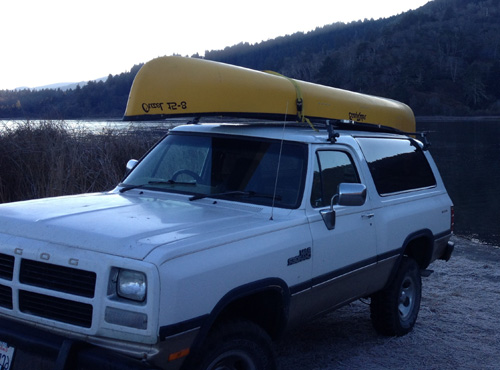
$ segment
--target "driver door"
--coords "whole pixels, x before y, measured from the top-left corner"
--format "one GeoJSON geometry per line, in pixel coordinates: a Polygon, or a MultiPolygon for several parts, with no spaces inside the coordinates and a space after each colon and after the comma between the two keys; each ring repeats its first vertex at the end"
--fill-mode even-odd
{"type": "Polygon", "coordinates": [[[374,283],[372,274],[377,262],[376,234],[375,229],[376,216],[375,211],[372,207],[369,195],[362,206],[342,206],[334,205],[335,215],[335,226],[332,230],[327,227],[320,214],[321,210],[330,208],[332,197],[337,195],[339,183],[364,183],[351,153],[346,150],[328,150],[317,150],[314,154],[314,173],[308,215],[313,241],[313,270],[312,293],[325,310],[338,306],[353,299],[361,297],[372,290],[374,283]]]}

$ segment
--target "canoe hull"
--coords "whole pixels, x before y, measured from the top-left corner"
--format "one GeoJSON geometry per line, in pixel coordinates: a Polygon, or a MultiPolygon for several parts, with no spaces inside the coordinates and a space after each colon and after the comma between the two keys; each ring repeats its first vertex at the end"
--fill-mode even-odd
{"type": "Polygon", "coordinates": [[[161,57],[146,63],[137,74],[132,86],[124,118],[126,120],[151,120],[187,116],[232,116],[284,120],[302,120],[300,112],[311,121],[338,120],[347,120],[393,127],[406,132],[415,132],[415,120],[412,110],[406,105],[396,101],[287,78],[283,76],[201,59],[178,57],[161,57]],[[297,106],[297,98],[302,98],[302,113],[297,106]]]}

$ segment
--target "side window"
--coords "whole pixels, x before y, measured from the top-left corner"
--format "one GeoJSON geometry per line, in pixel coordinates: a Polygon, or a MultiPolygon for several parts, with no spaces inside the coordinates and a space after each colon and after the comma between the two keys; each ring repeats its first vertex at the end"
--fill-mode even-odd
{"type": "Polygon", "coordinates": [[[310,202],[313,207],[322,207],[330,205],[331,199],[334,195],[338,193],[338,185],[341,183],[359,183],[360,181],[356,168],[349,154],[341,151],[317,151],[316,156],[316,160],[314,164],[314,170],[313,183],[310,202]]]}
{"type": "Polygon", "coordinates": [[[364,138],[357,138],[366,159],[378,193],[382,196],[394,193],[436,186],[436,181],[431,168],[421,148],[414,140],[406,139],[364,138]]]}

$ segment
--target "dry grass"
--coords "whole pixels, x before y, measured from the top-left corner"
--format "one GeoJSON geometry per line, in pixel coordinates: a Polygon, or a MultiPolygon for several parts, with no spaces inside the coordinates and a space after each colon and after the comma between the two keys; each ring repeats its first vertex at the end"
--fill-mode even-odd
{"type": "Polygon", "coordinates": [[[110,190],[120,181],[124,174],[126,161],[131,158],[139,158],[163,135],[157,131],[107,129],[97,133],[84,128],[71,128],[63,121],[24,121],[1,129],[0,134],[0,202],[6,202],[36,198],[110,190]]]}

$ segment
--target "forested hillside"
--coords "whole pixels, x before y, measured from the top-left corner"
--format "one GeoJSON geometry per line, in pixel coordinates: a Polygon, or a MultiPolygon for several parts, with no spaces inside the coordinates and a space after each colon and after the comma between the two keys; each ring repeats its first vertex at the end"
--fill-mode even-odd
{"type": "MultiPolygon", "coordinates": [[[[402,101],[410,105],[417,115],[500,115],[500,0],[434,0],[419,9],[386,19],[332,24],[308,33],[298,33],[251,45],[243,43],[220,50],[205,52],[205,58],[261,70],[273,70],[290,77],[356,91],[388,97],[402,101]]],[[[140,66],[134,66],[130,72],[117,76],[110,76],[106,82],[92,83],[82,88],[65,92],[57,90],[29,91],[0,91],[0,117],[73,118],[104,117],[120,117],[124,112],[130,85],[140,66]]]]}
{"type": "Polygon", "coordinates": [[[70,119],[119,117],[123,116],[131,85],[135,76],[142,65],[136,65],[129,72],[114,76],[109,75],[105,82],[101,81],[97,82],[89,81],[85,86],[70,90],[52,89],[34,90],[27,89],[14,91],[0,90],[0,118],[26,118],[49,119],[70,119]]]}
{"type": "Polygon", "coordinates": [[[268,41],[252,46],[242,44],[220,51],[206,52],[206,58],[258,69],[268,69],[275,70],[290,77],[361,92],[389,97],[408,103],[419,115],[447,115],[500,114],[500,2],[496,0],[434,0],[420,9],[382,20],[367,20],[346,24],[333,24],[307,34],[297,34],[268,41]]]}

